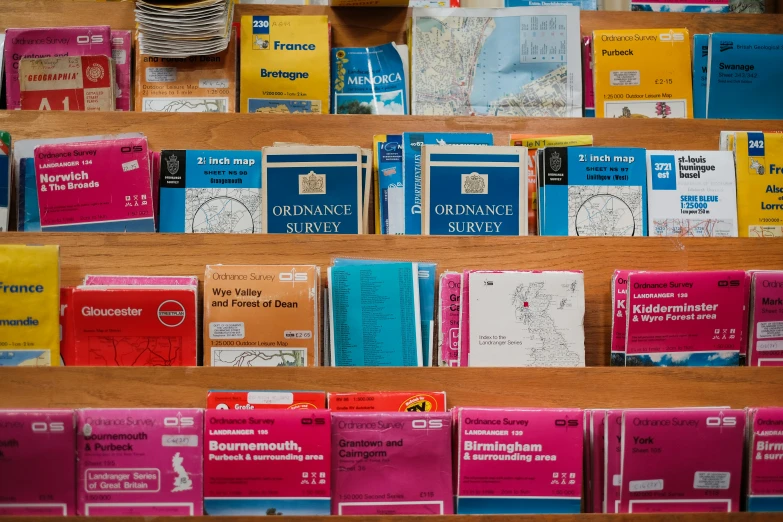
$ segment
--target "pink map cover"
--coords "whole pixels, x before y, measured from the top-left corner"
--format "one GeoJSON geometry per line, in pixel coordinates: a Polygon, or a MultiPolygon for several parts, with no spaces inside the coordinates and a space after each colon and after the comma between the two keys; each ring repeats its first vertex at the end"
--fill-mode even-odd
{"type": "Polygon", "coordinates": [[[459,339],[460,303],[460,288],[461,274],[454,272],[445,272],[441,275],[439,288],[440,334],[439,338],[441,362],[443,366],[459,366],[459,339]]]}
{"type": "Polygon", "coordinates": [[[625,348],[627,323],[626,319],[627,289],[628,278],[632,271],[626,270],[615,270],[612,280],[612,293],[613,297],[612,306],[612,326],[611,349],[611,358],[610,365],[615,366],[625,366],[625,348]]]}
{"type": "Polygon", "coordinates": [[[453,495],[451,439],[452,431],[451,414],[447,412],[433,413],[383,413],[379,412],[347,413],[332,413],[333,494],[332,515],[453,515],[453,495]]]}
{"type": "Polygon", "coordinates": [[[638,272],[629,274],[627,311],[626,366],[738,366],[746,322],[746,276],[744,271],[729,271],[697,272],[638,272]]]}
{"type": "Polygon", "coordinates": [[[329,410],[269,410],[206,410],[204,465],[205,482],[204,489],[205,511],[210,515],[329,515],[331,483],[330,449],[331,420],[329,410]]]}
{"type": "Polygon", "coordinates": [[[783,271],[770,272],[753,272],[752,277],[752,317],[750,327],[750,333],[751,345],[749,351],[749,366],[783,366],[783,271]]]}
{"type": "Polygon", "coordinates": [[[111,30],[111,56],[115,64],[115,74],[117,91],[115,109],[119,111],[131,111],[131,64],[133,56],[131,48],[131,30],[111,30]]]}
{"type": "Polygon", "coordinates": [[[151,178],[146,138],[123,139],[63,144],[41,145],[35,148],[35,165],[41,224],[42,231],[155,232],[151,178]]]}
{"type": "Polygon", "coordinates": [[[199,516],[203,514],[202,488],[202,437],[204,432],[203,409],[84,409],[78,410],[77,451],[78,467],[77,514],[85,516],[199,516]]]}
{"type": "Polygon", "coordinates": [[[84,286],[198,286],[199,281],[197,276],[153,276],[131,275],[93,275],[87,274],[84,279],[84,286]]]}
{"type": "Polygon", "coordinates": [[[668,410],[627,410],[623,413],[622,475],[622,498],[620,504],[620,513],[724,512],[738,512],[740,507],[745,426],[746,419],[744,410],[720,409],[693,409],[685,410],[672,409],[668,410]]]}
{"type": "Polygon", "coordinates": [[[584,78],[584,100],[585,116],[594,117],[595,106],[594,87],[592,64],[592,36],[582,36],[582,43],[583,66],[584,78]]]}
{"type": "Polygon", "coordinates": [[[460,284],[461,296],[460,301],[459,340],[459,366],[464,367],[469,366],[469,346],[470,342],[469,327],[469,274],[473,271],[465,270],[462,274],[460,280],[460,284]]]}
{"type": "Polygon", "coordinates": [[[749,471],[748,496],[748,511],[783,512],[783,408],[754,408],[749,411],[751,426],[751,436],[748,467],[749,471]]]}
{"type": "Polygon", "coordinates": [[[10,28],[6,30],[4,57],[6,84],[7,108],[11,110],[19,110],[21,106],[18,72],[19,60],[24,57],[36,58],[58,56],[78,56],[99,55],[112,56],[111,39],[111,31],[109,26],[90,26],[88,27],[29,28],[10,28]]]}
{"type": "Polygon", "coordinates": [[[618,513],[621,495],[621,462],[622,410],[606,410],[604,425],[604,477],[603,508],[605,513],[618,513]]]}
{"type": "Polygon", "coordinates": [[[72,516],[76,514],[75,494],[76,484],[75,455],[75,425],[73,410],[0,410],[0,516],[72,516]]]}
{"type": "Polygon", "coordinates": [[[458,442],[457,453],[458,473],[457,514],[577,513],[581,512],[583,464],[584,420],[583,410],[576,409],[466,408],[458,409],[458,442]]]}
{"type": "Polygon", "coordinates": [[[589,512],[596,513],[603,513],[604,483],[605,427],[606,410],[591,410],[588,412],[589,426],[589,461],[590,483],[589,490],[590,494],[589,503],[589,512]]]}

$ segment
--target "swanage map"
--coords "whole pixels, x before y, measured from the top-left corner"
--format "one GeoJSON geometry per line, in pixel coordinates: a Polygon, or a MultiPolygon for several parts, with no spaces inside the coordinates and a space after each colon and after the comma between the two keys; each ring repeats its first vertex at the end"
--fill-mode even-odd
{"type": "Polygon", "coordinates": [[[414,115],[440,115],[444,116],[477,115],[531,117],[533,116],[581,117],[581,59],[579,29],[579,9],[571,6],[512,9],[500,11],[487,10],[415,9],[413,18],[412,105],[414,115]]]}

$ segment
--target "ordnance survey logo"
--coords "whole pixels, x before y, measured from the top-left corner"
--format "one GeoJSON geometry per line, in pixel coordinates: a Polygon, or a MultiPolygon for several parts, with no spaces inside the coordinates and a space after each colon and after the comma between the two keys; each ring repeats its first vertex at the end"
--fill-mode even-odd
{"type": "Polygon", "coordinates": [[[557,172],[559,171],[562,165],[562,160],[559,153],[554,150],[550,156],[550,167],[552,171],[557,172]]]}
{"type": "Polygon", "coordinates": [[[313,171],[311,171],[305,175],[299,175],[299,194],[302,195],[311,194],[322,195],[326,194],[326,174],[317,174],[313,171]]]}
{"type": "Polygon", "coordinates": [[[488,194],[488,175],[474,172],[472,173],[462,175],[462,188],[461,193],[464,195],[475,195],[488,194]]]}
{"type": "Polygon", "coordinates": [[[176,155],[173,154],[166,159],[166,164],[168,172],[172,175],[176,175],[179,170],[180,164],[176,155]]]}

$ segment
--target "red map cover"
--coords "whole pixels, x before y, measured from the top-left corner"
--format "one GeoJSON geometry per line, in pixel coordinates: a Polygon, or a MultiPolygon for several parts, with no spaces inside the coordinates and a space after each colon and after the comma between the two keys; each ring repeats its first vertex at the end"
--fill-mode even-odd
{"type": "Polygon", "coordinates": [[[21,110],[90,111],[113,111],[115,107],[115,86],[114,65],[108,56],[68,56],[41,58],[23,58],[19,65],[20,95],[21,110]]]}
{"type": "Polygon", "coordinates": [[[78,366],[197,366],[197,289],[184,287],[159,287],[125,288],[91,286],[78,288],[74,291],[72,300],[73,306],[75,353],[74,364],[78,366]]]}

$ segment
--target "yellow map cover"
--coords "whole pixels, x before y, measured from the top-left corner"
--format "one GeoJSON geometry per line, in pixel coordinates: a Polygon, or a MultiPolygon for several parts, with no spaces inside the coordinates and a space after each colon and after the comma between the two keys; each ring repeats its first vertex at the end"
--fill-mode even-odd
{"type": "Polygon", "coordinates": [[[538,148],[551,147],[580,146],[593,146],[593,135],[552,136],[538,135],[512,134],[510,138],[510,146],[516,146],[527,147],[528,153],[528,235],[538,235],[537,223],[538,209],[536,155],[538,148]]]}
{"type": "Polygon", "coordinates": [[[248,16],[241,17],[240,87],[240,112],[277,113],[329,113],[330,91],[330,39],[328,18],[324,16],[248,16]]]}
{"type": "Polygon", "coordinates": [[[683,28],[661,29],[603,30],[593,32],[593,72],[595,87],[595,116],[610,118],[693,118],[691,51],[691,45],[688,30],[683,28]]]}
{"type": "Polygon", "coordinates": [[[59,318],[60,290],[59,246],[0,245],[0,366],[60,366],[59,350],[60,336],[59,318]]]}
{"type": "Polygon", "coordinates": [[[739,237],[783,237],[783,134],[777,133],[747,132],[736,132],[734,142],[736,165],[739,237]]]}
{"type": "Polygon", "coordinates": [[[232,37],[226,50],[215,55],[197,56],[182,58],[142,55],[136,45],[135,92],[135,110],[142,112],[212,112],[231,113],[236,112],[236,38],[232,37]]]}

